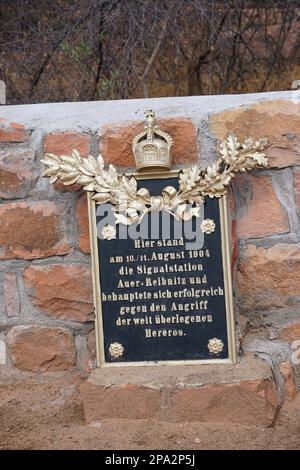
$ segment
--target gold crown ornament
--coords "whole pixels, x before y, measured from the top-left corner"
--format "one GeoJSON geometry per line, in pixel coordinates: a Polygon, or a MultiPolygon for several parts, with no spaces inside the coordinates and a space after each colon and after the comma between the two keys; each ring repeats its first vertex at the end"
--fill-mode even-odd
{"type": "MultiPolygon", "coordinates": [[[[99,154],[96,158],[90,154],[87,158],[81,156],[75,148],[70,156],[50,154],[46,154],[42,162],[47,166],[43,176],[50,177],[51,184],[59,181],[66,185],[78,184],[91,194],[91,198],[98,204],[111,203],[114,207],[115,225],[108,225],[103,228],[102,234],[105,239],[110,240],[116,237],[116,224],[140,224],[146,214],[150,211],[164,210],[173,215],[175,219],[187,221],[194,217],[200,217],[200,206],[204,203],[207,196],[211,198],[224,196],[227,192],[231,181],[239,171],[243,172],[259,167],[268,167],[268,161],[263,151],[267,145],[267,139],[254,140],[248,137],[244,142],[240,142],[234,134],[229,134],[225,140],[220,143],[219,158],[205,169],[201,169],[195,165],[182,169],[178,177],[178,189],[172,186],[165,187],[159,195],[152,196],[147,188],[138,188],[137,181],[134,176],[121,173],[111,164],[106,167],[103,157],[99,154]]],[[[171,155],[172,139],[168,134],[160,130],[156,124],[153,111],[147,111],[145,131],[138,134],[133,140],[133,148],[137,169],[169,169],[171,165],[171,155]]],[[[208,235],[215,230],[215,224],[212,219],[205,219],[201,225],[202,232],[208,235]]]]}
{"type": "Polygon", "coordinates": [[[173,144],[172,138],[165,132],[161,131],[156,123],[155,115],[152,110],[145,111],[146,121],[145,130],[135,136],[132,143],[132,147],[135,159],[137,170],[148,169],[154,169],[158,168],[165,169],[170,169],[172,161],[171,160],[171,147],[173,144]]]}

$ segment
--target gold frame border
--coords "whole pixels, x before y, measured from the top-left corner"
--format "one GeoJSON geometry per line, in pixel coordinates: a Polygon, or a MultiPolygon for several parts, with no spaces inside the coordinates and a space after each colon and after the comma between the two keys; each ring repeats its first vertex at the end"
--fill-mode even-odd
{"type": "MultiPolygon", "coordinates": [[[[225,195],[219,198],[219,207],[221,231],[221,243],[225,298],[225,302],[227,329],[228,351],[228,359],[184,360],[152,361],[105,363],[103,325],[101,295],[101,285],[96,220],[96,203],[92,198],[92,193],[88,192],[87,196],[88,204],[89,230],[90,237],[91,255],[93,293],[95,320],[95,330],[96,344],[97,364],[97,368],[110,367],[135,366],[181,365],[214,364],[218,363],[235,364],[237,360],[235,337],[232,285],[228,219],[227,196],[225,195]]],[[[153,172],[133,173],[134,177],[139,180],[177,178],[180,170],[173,170],[166,172],[153,172]]]]}

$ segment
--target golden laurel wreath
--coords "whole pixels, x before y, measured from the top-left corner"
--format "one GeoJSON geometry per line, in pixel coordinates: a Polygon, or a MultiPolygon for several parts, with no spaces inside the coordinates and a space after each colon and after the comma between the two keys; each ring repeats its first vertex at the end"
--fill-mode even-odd
{"type": "Polygon", "coordinates": [[[267,139],[260,139],[256,141],[250,137],[240,144],[235,135],[231,134],[220,144],[220,155],[217,161],[203,170],[193,166],[181,170],[178,177],[178,189],[172,186],[165,187],[160,196],[152,196],[146,188],[138,188],[136,179],[132,176],[118,173],[115,167],[111,163],[106,170],[102,155],[96,158],[91,155],[82,158],[77,150],[73,150],[71,156],[58,156],[48,152],[42,162],[48,167],[42,176],[49,177],[52,184],[59,180],[65,185],[80,184],[84,190],[95,193],[92,197],[98,204],[112,203],[117,225],[120,223],[128,225],[141,222],[144,216],[151,211],[166,211],[177,219],[186,221],[199,216],[199,208],[205,201],[206,196],[218,198],[226,194],[229,184],[238,172],[243,172],[259,167],[265,167],[269,164],[266,155],[262,151],[267,145],[267,139]]]}

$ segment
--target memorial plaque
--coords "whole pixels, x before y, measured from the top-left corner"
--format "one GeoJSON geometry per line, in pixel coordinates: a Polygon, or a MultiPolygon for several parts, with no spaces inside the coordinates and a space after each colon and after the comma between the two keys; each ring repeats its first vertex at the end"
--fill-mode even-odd
{"type": "MultiPolygon", "coordinates": [[[[195,226],[190,228],[200,232],[208,222],[208,233],[203,233],[204,241],[203,245],[185,237],[182,225],[189,222],[178,222],[162,211],[156,219],[156,239],[151,239],[151,233],[146,233],[151,223],[147,223],[143,238],[129,238],[119,239],[119,228],[111,241],[100,236],[104,226],[103,215],[98,215],[95,203],[90,199],[91,232],[94,239],[93,249],[94,271],[99,273],[95,281],[99,340],[101,364],[149,364],[173,361],[189,363],[200,362],[235,361],[234,337],[229,247],[228,243],[226,195],[219,199],[209,199],[205,205],[205,218],[189,221],[195,226]],[[165,225],[169,225],[171,238],[162,238],[164,219],[166,217],[165,225]],[[177,233],[181,232],[183,236],[175,236],[177,222],[177,233]]],[[[176,186],[177,178],[151,179],[137,182],[152,193],[159,195],[165,186],[176,186]]]]}
{"type": "Polygon", "coordinates": [[[176,172],[170,172],[172,137],[158,128],[153,111],[146,111],[146,128],[133,139],[132,147],[138,174],[119,174],[113,165],[106,166],[103,156],[83,158],[75,149],[70,156],[46,155],[43,161],[47,167],[44,176],[50,177],[50,182],[62,181],[65,185],[78,184],[88,192],[88,198],[92,262],[93,289],[95,309],[96,341],[98,366],[137,365],[148,365],[169,363],[236,362],[227,207],[226,194],[231,181],[238,172],[267,166],[268,162],[263,151],[267,144],[266,139],[254,140],[250,138],[241,143],[232,133],[221,143],[219,156],[215,163],[202,170],[195,165],[176,172]]]}

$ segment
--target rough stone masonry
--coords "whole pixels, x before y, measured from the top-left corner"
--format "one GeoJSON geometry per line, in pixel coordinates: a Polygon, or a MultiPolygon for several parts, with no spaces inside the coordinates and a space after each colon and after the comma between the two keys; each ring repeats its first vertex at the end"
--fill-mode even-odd
{"type": "MultiPolygon", "coordinates": [[[[286,399],[292,400],[300,386],[300,367],[296,359],[295,342],[300,339],[300,97],[297,91],[225,96],[168,98],[105,102],[65,103],[15,106],[0,106],[0,366],[14,371],[47,372],[78,370],[87,373],[95,364],[95,346],[86,195],[75,188],[49,184],[49,180],[41,177],[43,166],[40,162],[46,152],[69,154],[74,147],[83,155],[102,153],[106,162],[112,162],[122,170],[134,167],[131,143],[133,136],[142,129],[144,109],[154,109],[163,129],[170,133],[174,141],[174,162],[176,168],[197,162],[204,167],[216,158],[217,142],[233,131],[240,140],[250,136],[258,138],[267,136],[270,144],[266,152],[269,159],[269,169],[238,176],[234,182],[234,194],[231,198],[234,284],[235,300],[239,313],[236,317],[240,357],[260,356],[264,362],[262,377],[253,365],[239,377],[237,371],[233,375],[237,393],[267,402],[273,411],[286,399]],[[271,371],[266,377],[266,366],[271,371]]],[[[187,396],[189,405],[203,399],[190,391],[188,395],[180,394],[179,403],[187,396]]],[[[156,411],[156,397],[148,391],[141,400],[150,395],[156,411]]],[[[210,381],[208,386],[212,397],[217,393],[210,381]]],[[[141,416],[149,404],[143,402],[141,416]]],[[[164,392],[159,399],[164,407],[164,392]]]]}

